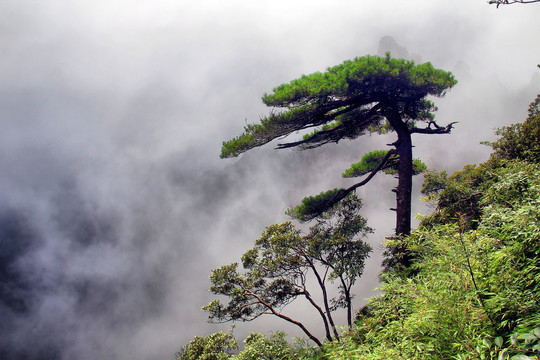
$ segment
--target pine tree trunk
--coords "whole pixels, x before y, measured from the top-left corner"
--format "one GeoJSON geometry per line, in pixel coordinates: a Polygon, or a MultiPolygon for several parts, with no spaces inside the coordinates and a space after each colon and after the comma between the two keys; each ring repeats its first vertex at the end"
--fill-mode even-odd
{"type": "MultiPolygon", "coordinates": [[[[413,164],[412,159],[412,146],[411,135],[407,129],[406,131],[400,134],[398,131],[398,140],[397,147],[399,158],[398,185],[396,195],[397,204],[396,209],[396,226],[395,233],[397,237],[410,235],[411,229],[411,211],[413,164]]],[[[400,242],[392,251],[394,260],[403,268],[408,268],[411,264],[411,260],[410,255],[406,248],[404,243],[400,242]]]]}
{"type": "MultiPolygon", "coordinates": [[[[399,156],[398,179],[398,185],[396,191],[396,224],[395,233],[397,237],[410,235],[411,229],[411,218],[413,163],[411,134],[405,122],[403,122],[396,106],[390,108],[386,117],[398,135],[398,139],[395,145],[399,156]]],[[[411,260],[409,255],[403,243],[402,243],[392,250],[393,261],[405,268],[410,266],[411,260]]]]}
{"type": "Polygon", "coordinates": [[[398,133],[398,140],[397,149],[399,156],[398,186],[396,195],[397,201],[397,205],[396,210],[397,214],[396,219],[396,235],[409,235],[411,230],[411,208],[412,186],[413,167],[412,156],[412,146],[411,135],[407,130],[402,133],[398,133]]]}

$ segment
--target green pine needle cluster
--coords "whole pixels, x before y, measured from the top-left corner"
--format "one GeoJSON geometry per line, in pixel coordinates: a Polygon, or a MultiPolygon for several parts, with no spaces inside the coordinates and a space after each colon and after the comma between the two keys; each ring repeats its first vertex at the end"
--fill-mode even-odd
{"type": "Polygon", "coordinates": [[[303,199],[301,204],[286,211],[286,214],[295,219],[302,221],[308,221],[328,210],[336,203],[335,199],[346,194],[346,190],[341,188],[336,188],[331,190],[324,192],[314,196],[309,196],[303,199]]]}
{"type": "Polygon", "coordinates": [[[343,139],[353,139],[369,132],[386,132],[392,130],[384,120],[384,115],[381,110],[390,97],[412,127],[416,121],[431,121],[436,107],[426,96],[441,97],[458,82],[450,72],[434,68],[432,63],[416,64],[412,61],[388,57],[365,56],[346,61],[323,72],[317,72],[278,86],[270,93],[262,97],[263,102],[273,109],[268,116],[261,118],[259,123],[246,125],[242,134],[228,141],[223,142],[221,158],[235,157],[248,150],[268,143],[276,139],[285,137],[295,132],[311,128],[316,130],[304,138],[304,142],[292,142],[292,147],[305,145],[307,139],[312,148],[328,142],[337,142],[343,139]]]}
{"type": "Polygon", "coordinates": [[[348,60],[339,65],[329,68],[323,73],[319,72],[309,75],[304,75],[298,79],[292,81],[288,84],[283,84],[275,88],[272,93],[263,95],[263,102],[269,106],[283,107],[293,105],[303,105],[318,99],[322,96],[348,96],[352,94],[381,92],[386,93],[406,93],[411,95],[416,94],[429,94],[435,96],[442,96],[448,88],[457,83],[451,73],[434,68],[430,62],[418,65],[412,61],[388,57],[370,56],[364,56],[348,60]]]}
{"type": "MultiPolygon", "coordinates": [[[[389,150],[377,150],[367,153],[361,157],[361,161],[353,164],[348,169],[343,172],[342,177],[349,178],[363,176],[373,171],[379,164],[387,154],[389,150]]],[[[399,155],[395,154],[390,157],[385,165],[382,169],[386,174],[398,174],[399,159],[399,155]]],[[[417,175],[427,170],[427,166],[419,159],[413,159],[413,175],[417,175]]]]}

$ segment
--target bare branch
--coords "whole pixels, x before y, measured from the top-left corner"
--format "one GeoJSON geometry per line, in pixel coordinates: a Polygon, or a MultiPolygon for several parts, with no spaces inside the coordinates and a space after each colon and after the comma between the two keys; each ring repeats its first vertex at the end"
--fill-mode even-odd
{"type": "Polygon", "coordinates": [[[487,2],[490,4],[496,4],[497,6],[497,8],[501,5],[523,4],[528,4],[533,3],[540,2],[540,0],[491,0],[487,2]]]}
{"type": "Polygon", "coordinates": [[[454,124],[455,124],[459,122],[454,122],[450,123],[445,127],[444,127],[437,125],[434,121],[430,121],[427,127],[425,128],[414,128],[410,130],[410,133],[431,134],[445,134],[450,133],[452,129],[454,124]],[[433,124],[434,128],[431,127],[433,124]]]}

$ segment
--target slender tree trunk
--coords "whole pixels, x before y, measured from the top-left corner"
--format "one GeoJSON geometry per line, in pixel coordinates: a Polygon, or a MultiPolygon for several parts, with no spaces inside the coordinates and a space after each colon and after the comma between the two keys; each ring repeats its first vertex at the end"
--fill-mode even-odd
{"type": "Polygon", "coordinates": [[[347,286],[347,285],[343,277],[344,276],[339,276],[341,284],[345,296],[347,315],[347,322],[349,329],[352,325],[352,301],[350,293],[351,286],[347,286]]]}
{"type": "Polygon", "coordinates": [[[345,290],[345,297],[347,305],[347,319],[348,327],[350,328],[352,325],[352,306],[350,293],[350,289],[346,289],[348,290],[345,290]]]}
{"type": "Polygon", "coordinates": [[[337,331],[336,326],[333,319],[328,302],[328,297],[326,288],[324,284],[324,282],[321,286],[323,292],[323,296],[324,300],[323,300],[327,315],[328,319],[329,319],[330,325],[334,333],[335,338],[339,341],[339,335],[337,331]]]}
{"type": "MultiPolygon", "coordinates": [[[[310,264],[313,271],[323,294],[323,301],[325,308],[327,317],[331,327],[333,329],[334,335],[337,340],[339,340],[339,335],[336,328],[330,309],[328,301],[328,296],[326,288],[324,281],[325,280],[321,277],[313,264],[310,264]]],[[[327,337],[331,342],[331,337],[327,331],[327,337]]],[[[326,320],[325,322],[325,327],[326,325],[326,320]]]]}
{"type": "Polygon", "coordinates": [[[332,341],[333,341],[332,337],[330,333],[330,327],[324,312],[315,302],[307,290],[304,290],[304,295],[309,302],[314,306],[321,316],[325,328],[325,332],[327,340],[332,341]]]}

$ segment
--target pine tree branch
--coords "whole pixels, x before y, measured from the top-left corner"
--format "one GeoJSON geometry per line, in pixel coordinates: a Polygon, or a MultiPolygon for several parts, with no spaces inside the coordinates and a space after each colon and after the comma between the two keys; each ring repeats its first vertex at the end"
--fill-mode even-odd
{"type": "Polygon", "coordinates": [[[414,128],[410,129],[410,133],[431,134],[445,134],[450,133],[452,129],[454,124],[458,123],[459,122],[454,122],[450,123],[445,127],[444,127],[437,125],[434,121],[430,121],[427,128],[414,128]],[[430,127],[434,124],[434,128],[430,127]]]}

